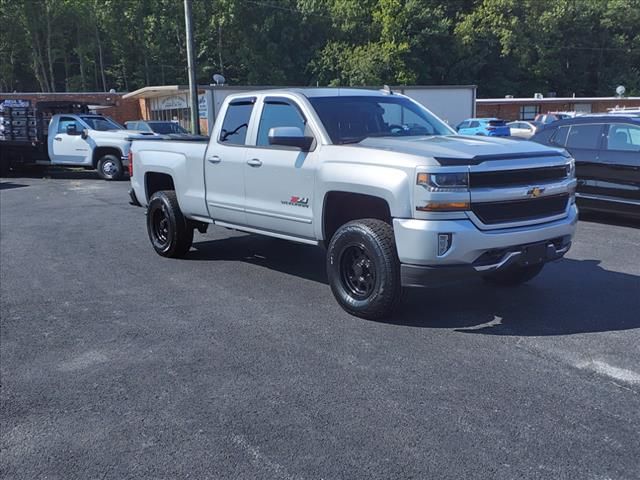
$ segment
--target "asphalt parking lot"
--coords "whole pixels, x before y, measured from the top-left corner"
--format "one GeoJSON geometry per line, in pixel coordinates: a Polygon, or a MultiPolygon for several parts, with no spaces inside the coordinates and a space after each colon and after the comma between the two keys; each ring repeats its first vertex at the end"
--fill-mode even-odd
{"type": "Polygon", "coordinates": [[[323,250],[215,228],[197,238],[187,260],[169,260],[154,254],[147,237],[143,210],[127,205],[128,182],[106,183],[92,173],[55,171],[49,175],[0,180],[1,384],[1,477],[8,479],[240,478],[253,479],[369,479],[373,478],[502,479],[640,479],[640,227],[581,220],[575,243],[567,258],[551,265],[531,283],[518,289],[496,289],[476,280],[452,287],[409,292],[397,317],[381,323],[348,316],[337,306],[325,281],[323,250]]]}

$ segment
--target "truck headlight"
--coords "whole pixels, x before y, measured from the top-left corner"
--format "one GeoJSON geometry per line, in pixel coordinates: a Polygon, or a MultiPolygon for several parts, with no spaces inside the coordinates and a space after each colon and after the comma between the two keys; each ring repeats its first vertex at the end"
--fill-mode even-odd
{"type": "Polygon", "coordinates": [[[567,172],[567,176],[570,180],[571,179],[575,178],[575,161],[572,157],[569,162],[570,163],[566,164],[567,172]]]}
{"type": "Polygon", "coordinates": [[[469,184],[469,176],[467,172],[441,173],[428,173],[422,172],[417,174],[417,185],[420,185],[433,192],[458,192],[461,190],[468,190],[469,184]]]}

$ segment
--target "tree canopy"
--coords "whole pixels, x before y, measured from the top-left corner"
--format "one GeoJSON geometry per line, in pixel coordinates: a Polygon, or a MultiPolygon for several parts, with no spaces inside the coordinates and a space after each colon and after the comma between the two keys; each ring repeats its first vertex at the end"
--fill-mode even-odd
{"type": "MultiPolygon", "coordinates": [[[[480,96],[532,96],[533,92],[554,92],[558,95],[613,95],[616,85],[625,85],[629,94],[640,94],[640,0],[193,0],[198,81],[209,84],[213,73],[222,73],[230,84],[255,85],[342,85],[349,86],[395,84],[477,84],[480,96]]],[[[178,0],[0,0],[0,91],[129,91],[148,85],[187,83],[183,2],[178,0]]]]}

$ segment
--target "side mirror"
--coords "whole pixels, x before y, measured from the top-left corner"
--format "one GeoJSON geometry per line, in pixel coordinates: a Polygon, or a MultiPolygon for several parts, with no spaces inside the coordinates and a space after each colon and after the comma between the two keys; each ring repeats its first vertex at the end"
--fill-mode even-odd
{"type": "Polygon", "coordinates": [[[276,127],[270,129],[268,135],[269,145],[275,145],[286,146],[299,148],[303,151],[308,151],[313,143],[314,139],[313,137],[305,136],[302,130],[297,127],[276,127]]]}
{"type": "Polygon", "coordinates": [[[89,134],[88,128],[87,130],[86,128],[82,130],[81,134],[81,138],[84,140],[86,140],[88,138],[89,134]]]}
{"type": "Polygon", "coordinates": [[[77,128],[76,124],[68,124],[66,127],[66,133],[69,135],[80,135],[80,133],[77,129],[77,128]]]}

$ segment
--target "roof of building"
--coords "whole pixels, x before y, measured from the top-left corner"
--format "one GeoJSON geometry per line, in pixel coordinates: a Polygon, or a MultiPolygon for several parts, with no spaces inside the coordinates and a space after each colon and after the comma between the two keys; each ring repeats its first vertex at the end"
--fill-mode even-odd
{"type": "Polygon", "coordinates": [[[588,103],[600,101],[607,101],[624,103],[626,101],[635,101],[640,102],[640,97],[550,97],[540,98],[523,97],[519,98],[491,98],[481,99],[479,98],[475,101],[480,104],[508,104],[513,103],[517,104],[526,103],[588,103]]]}
{"type": "MultiPolygon", "coordinates": [[[[230,90],[234,92],[260,92],[295,91],[309,97],[330,96],[343,95],[348,91],[350,95],[363,95],[375,93],[379,93],[383,90],[375,87],[295,87],[258,85],[254,86],[240,85],[199,85],[197,90],[202,91],[212,89],[219,90],[230,90]]],[[[166,85],[162,86],[149,86],[124,94],[122,98],[150,98],[174,95],[184,93],[188,93],[189,87],[186,85],[166,85]]],[[[464,89],[476,89],[476,85],[444,85],[428,86],[415,85],[411,86],[389,86],[393,92],[399,92],[415,90],[464,89]]]]}

